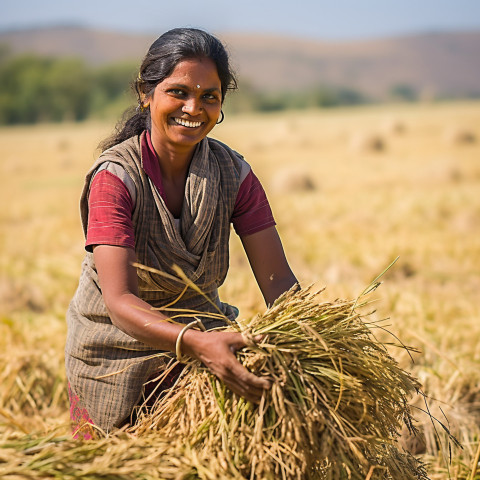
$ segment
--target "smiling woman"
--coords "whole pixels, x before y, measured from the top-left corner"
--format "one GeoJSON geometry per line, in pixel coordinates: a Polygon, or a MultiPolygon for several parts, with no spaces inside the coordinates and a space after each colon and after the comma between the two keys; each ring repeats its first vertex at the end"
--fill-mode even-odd
{"type": "Polygon", "coordinates": [[[139,104],[114,135],[103,143],[103,152],[87,174],[81,201],[81,212],[87,250],[78,287],[67,313],[68,331],[65,357],[73,420],[88,421],[108,432],[131,421],[151,379],[166,374],[166,359],[155,354],[165,351],[199,360],[234,392],[253,402],[258,402],[270,384],[267,379],[255,376],[237,361],[235,351],[246,345],[241,333],[211,330],[236,320],[238,309],[219,300],[218,288],[224,281],[228,270],[230,223],[240,237],[258,285],[268,305],[297,282],[287,262],[263,188],[242,156],[224,144],[206,136],[223,117],[222,105],[228,90],[236,87],[226,51],[218,39],[199,29],[173,29],[154,41],[143,62],[135,85],[139,104]],[[178,275],[178,267],[196,288],[187,288],[178,275]],[[136,262],[163,273],[158,275],[133,267],[136,262]],[[192,311],[200,320],[192,322],[192,311]]]}
{"type": "Polygon", "coordinates": [[[221,84],[214,61],[208,58],[199,58],[197,59],[190,59],[179,62],[169,77],[157,85],[153,93],[142,102],[149,104],[152,123],[151,133],[153,146],[160,159],[170,156],[170,150],[183,151],[189,156],[192,148],[212,130],[219,118],[222,104],[221,84]]]}

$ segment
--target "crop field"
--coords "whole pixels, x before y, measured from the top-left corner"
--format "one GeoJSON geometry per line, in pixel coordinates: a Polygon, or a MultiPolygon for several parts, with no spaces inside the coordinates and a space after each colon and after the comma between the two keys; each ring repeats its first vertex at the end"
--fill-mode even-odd
{"type": "MultiPolygon", "coordinates": [[[[416,451],[427,464],[431,479],[479,480],[480,389],[480,102],[377,106],[227,117],[213,135],[244,155],[265,187],[291,267],[302,285],[325,286],[324,301],[356,298],[376,276],[396,259],[374,294],[373,319],[383,320],[377,336],[389,342],[396,339],[419,350],[411,358],[403,348],[388,347],[399,364],[419,380],[427,397],[411,398],[422,439],[416,451]],[[453,434],[462,446],[448,445],[442,425],[453,434]],[[434,420],[423,412],[428,408],[434,420]]],[[[84,175],[95,159],[97,144],[113,129],[112,123],[83,123],[0,128],[0,365],[0,478],[51,478],[40,467],[29,463],[38,446],[69,441],[68,401],[63,360],[66,309],[76,287],[84,250],[78,205],[84,175]]],[[[240,308],[240,315],[246,318],[266,309],[238,239],[232,231],[230,270],[220,296],[240,308]]],[[[415,443],[410,437],[405,444],[415,443]]]]}

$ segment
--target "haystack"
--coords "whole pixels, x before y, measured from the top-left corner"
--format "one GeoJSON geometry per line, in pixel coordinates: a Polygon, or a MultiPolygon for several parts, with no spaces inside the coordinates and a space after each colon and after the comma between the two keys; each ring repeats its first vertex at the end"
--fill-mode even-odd
{"type": "Polygon", "coordinates": [[[272,191],[283,194],[313,191],[317,189],[317,185],[313,179],[311,173],[299,168],[289,168],[285,169],[282,169],[276,172],[273,177],[270,186],[272,191]]]}
{"type": "Polygon", "coordinates": [[[385,120],[382,125],[382,129],[386,134],[399,135],[404,134],[407,129],[406,124],[401,119],[392,117],[385,120]]]}
{"type": "Polygon", "coordinates": [[[232,393],[213,375],[196,361],[189,362],[175,385],[166,396],[161,397],[150,412],[142,416],[130,432],[141,437],[156,432],[173,445],[179,443],[198,459],[207,458],[193,478],[278,479],[390,479],[401,480],[427,479],[424,467],[410,454],[399,450],[398,441],[403,424],[412,429],[412,417],[408,402],[410,396],[420,389],[420,385],[411,375],[401,369],[382,344],[377,341],[372,332],[373,325],[369,324],[359,312],[365,306],[353,301],[318,302],[322,293],[308,290],[290,291],[279,299],[266,313],[227,328],[242,332],[250,345],[238,353],[238,358],[251,372],[271,378],[272,386],[257,407],[232,393]],[[259,334],[264,339],[257,344],[251,340],[259,334]],[[216,474],[210,470],[215,465],[216,474]]]}
{"type": "Polygon", "coordinates": [[[359,133],[354,135],[351,139],[350,145],[353,152],[365,153],[372,152],[383,152],[386,148],[386,144],[385,140],[382,135],[375,133],[359,133]]]}
{"type": "Polygon", "coordinates": [[[445,141],[449,144],[454,145],[472,144],[477,141],[477,137],[474,131],[468,128],[456,127],[446,129],[444,136],[445,141]]]}

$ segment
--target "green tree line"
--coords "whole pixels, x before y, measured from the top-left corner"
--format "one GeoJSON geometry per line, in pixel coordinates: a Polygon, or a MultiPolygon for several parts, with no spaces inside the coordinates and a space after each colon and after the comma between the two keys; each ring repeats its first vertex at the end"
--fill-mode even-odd
{"type": "Polygon", "coordinates": [[[81,59],[73,58],[50,58],[31,55],[11,56],[3,55],[0,59],[0,124],[34,123],[43,121],[54,122],[68,120],[77,121],[96,116],[107,115],[110,111],[124,108],[133,102],[133,95],[128,94],[129,86],[135,73],[136,65],[127,63],[115,64],[97,68],[89,66],[81,59]]]}
{"type": "MultiPolygon", "coordinates": [[[[135,77],[138,66],[133,63],[117,63],[98,67],[94,67],[77,58],[53,58],[30,55],[10,56],[4,51],[0,53],[0,124],[10,124],[69,121],[79,121],[90,118],[109,117],[116,117],[135,101],[130,86],[135,77]]],[[[292,91],[268,93],[256,90],[248,82],[240,81],[240,90],[232,94],[227,99],[225,110],[230,113],[250,111],[276,111],[294,108],[330,107],[364,103],[368,101],[361,93],[351,89],[322,86],[317,86],[297,92],[292,91]]]]}

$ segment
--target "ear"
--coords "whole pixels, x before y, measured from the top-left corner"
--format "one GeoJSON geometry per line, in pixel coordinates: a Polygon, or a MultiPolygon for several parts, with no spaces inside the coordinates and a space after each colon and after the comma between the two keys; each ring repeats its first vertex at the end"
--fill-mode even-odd
{"type": "Polygon", "coordinates": [[[141,93],[140,96],[140,104],[141,104],[143,108],[148,108],[150,104],[151,98],[151,96],[144,93],[141,93]]]}

